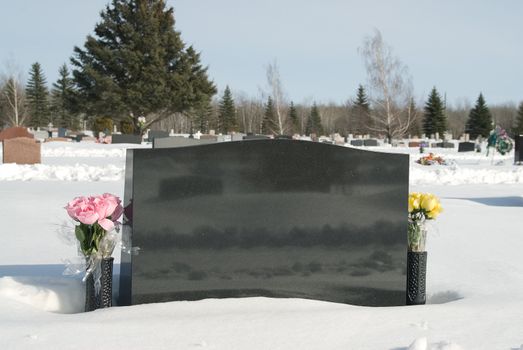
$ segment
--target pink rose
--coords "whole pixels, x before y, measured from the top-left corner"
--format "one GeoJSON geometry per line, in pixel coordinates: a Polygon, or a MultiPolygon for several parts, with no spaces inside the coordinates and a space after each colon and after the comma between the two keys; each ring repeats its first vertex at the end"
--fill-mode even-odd
{"type": "Polygon", "coordinates": [[[76,219],[82,223],[87,225],[91,225],[95,223],[99,218],[99,216],[97,212],[96,207],[91,201],[82,203],[76,208],[75,213],[76,219]]]}

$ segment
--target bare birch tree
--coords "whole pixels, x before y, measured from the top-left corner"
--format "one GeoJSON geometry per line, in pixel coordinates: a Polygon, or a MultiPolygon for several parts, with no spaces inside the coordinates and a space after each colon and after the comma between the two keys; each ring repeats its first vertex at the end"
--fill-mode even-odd
{"type": "Polygon", "coordinates": [[[273,130],[273,132],[280,135],[284,135],[290,130],[290,126],[287,120],[286,106],[284,96],[283,88],[280,77],[279,69],[276,60],[275,60],[266,67],[266,75],[268,86],[270,91],[269,93],[272,97],[274,105],[276,116],[276,130],[273,130]]]}
{"type": "Polygon", "coordinates": [[[24,125],[28,115],[25,112],[25,93],[23,85],[20,78],[14,74],[11,75],[3,78],[1,86],[1,100],[3,107],[3,117],[5,122],[11,126],[20,126],[24,125]]]}
{"type": "Polygon", "coordinates": [[[401,137],[408,131],[411,120],[411,113],[409,113],[409,107],[412,94],[412,84],[408,69],[392,52],[392,48],[385,43],[379,30],[375,29],[374,35],[365,38],[363,45],[359,50],[364,61],[367,73],[370,92],[370,97],[373,112],[371,116],[373,123],[370,129],[385,136],[386,140],[390,143],[393,138],[401,137]]]}

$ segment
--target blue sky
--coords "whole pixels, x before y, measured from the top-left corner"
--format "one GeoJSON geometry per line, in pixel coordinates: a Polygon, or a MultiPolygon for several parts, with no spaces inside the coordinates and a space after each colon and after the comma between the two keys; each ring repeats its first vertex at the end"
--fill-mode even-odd
{"type": "MultiPolygon", "coordinates": [[[[202,60],[209,68],[209,74],[222,92],[227,83],[233,91],[255,96],[265,87],[265,67],[276,59],[287,98],[295,101],[342,102],[354,95],[358,85],[367,81],[362,60],[357,51],[365,37],[378,27],[385,41],[393,47],[394,52],[409,69],[413,79],[416,96],[424,100],[433,86],[446,95],[449,103],[474,102],[481,90],[489,104],[511,101],[517,103],[523,100],[523,46],[520,38],[523,34],[523,0],[462,0],[458,1],[444,0],[371,0],[365,1],[337,0],[168,0],[168,4],[175,8],[176,29],[182,32],[182,38],[202,53],[202,60]]],[[[59,65],[69,61],[74,45],[83,46],[87,34],[91,33],[107,0],[0,0],[0,71],[5,71],[7,61],[15,62],[26,76],[32,62],[41,62],[49,84],[57,79],[59,65]]]]}

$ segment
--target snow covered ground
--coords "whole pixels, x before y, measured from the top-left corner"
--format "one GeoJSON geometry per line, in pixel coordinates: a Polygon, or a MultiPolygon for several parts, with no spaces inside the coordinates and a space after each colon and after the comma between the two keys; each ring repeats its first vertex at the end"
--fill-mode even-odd
{"type": "Polygon", "coordinates": [[[308,300],[258,298],[209,300],[117,307],[83,314],[83,286],[78,278],[62,276],[65,259],[75,260],[76,252],[68,226],[64,204],[75,196],[108,192],[123,196],[123,179],[126,147],[144,147],[148,146],[49,143],[42,145],[42,164],[35,166],[0,164],[0,210],[2,221],[0,234],[0,349],[217,349],[297,349],[476,350],[523,350],[523,166],[512,165],[513,155],[488,157],[483,153],[458,153],[454,150],[430,149],[451,162],[448,166],[423,166],[413,163],[420,156],[417,149],[379,147],[370,150],[411,153],[411,191],[433,192],[441,198],[445,211],[433,225],[428,242],[428,304],[423,306],[370,308],[308,300]]]}

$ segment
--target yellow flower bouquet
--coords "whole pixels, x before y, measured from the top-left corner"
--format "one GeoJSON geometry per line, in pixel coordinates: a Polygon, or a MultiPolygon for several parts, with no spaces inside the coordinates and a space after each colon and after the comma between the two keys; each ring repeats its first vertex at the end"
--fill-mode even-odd
{"type": "Polygon", "coordinates": [[[408,251],[419,252],[425,251],[426,233],[426,228],[425,226],[426,220],[433,220],[443,211],[438,197],[430,193],[422,193],[414,192],[409,194],[408,203],[408,251]]]}

